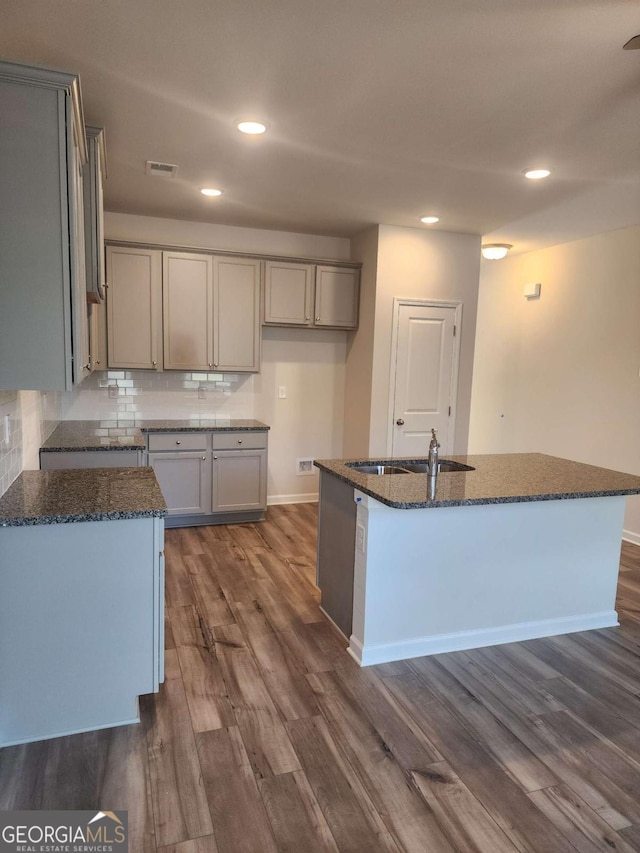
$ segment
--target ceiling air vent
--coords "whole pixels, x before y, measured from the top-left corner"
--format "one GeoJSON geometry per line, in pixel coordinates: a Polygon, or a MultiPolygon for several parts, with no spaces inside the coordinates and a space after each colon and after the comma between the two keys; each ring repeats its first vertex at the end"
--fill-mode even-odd
{"type": "Polygon", "coordinates": [[[146,174],[159,177],[172,178],[176,175],[178,169],[178,165],[152,161],[146,161],[146,174]]]}

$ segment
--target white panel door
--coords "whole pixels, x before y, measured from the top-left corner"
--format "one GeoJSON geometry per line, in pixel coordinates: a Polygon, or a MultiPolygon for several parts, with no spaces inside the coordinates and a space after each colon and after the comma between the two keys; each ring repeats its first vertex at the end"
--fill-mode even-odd
{"type": "Polygon", "coordinates": [[[451,452],[453,439],[452,418],[456,390],[455,385],[457,342],[455,335],[456,307],[397,302],[394,318],[394,351],[395,377],[392,381],[393,417],[392,456],[409,457],[427,455],[432,427],[437,429],[442,454],[451,452]]]}

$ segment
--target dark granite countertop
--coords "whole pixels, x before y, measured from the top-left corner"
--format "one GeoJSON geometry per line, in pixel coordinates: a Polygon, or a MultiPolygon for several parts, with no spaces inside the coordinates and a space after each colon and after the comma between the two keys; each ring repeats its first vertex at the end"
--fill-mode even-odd
{"type": "Polygon", "coordinates": [[[259,421],[250,419],[209,418],[196,417],[187,419],[176,419],[160,420],[152,419],[135,421],[135,425],[143,432],[183,432],[208,430],[213,431],[257,431],[270,430],[269,426],[259,421]]]}
{"type": "MultiPolygon", "coordinates": [[[[314,461],[316,466],[384,504],[398,509],[426,508],[522,502],[640,494],[640,477],[537,453],[451,456],[447,458],[472,466],[474,471],[440,473],[437,478],[435,498],[428,498],[428,476],[423,474],[372,475],[359,472],[345,463],[365,460],[349,459],[314,461]]],[[[372,464],[399,464],[397,459],[371,459],[372,464]]],[[[425,457],[411,461],[427,461],[425,457]]]]}
{"type": "Polygon", "coordinates": [[[0,527],[142,518],[149,517],[162,517],[166,515],[166,505],[152,468],[148,467],[98,468],[40,471],[23,471],[0,499],[0,527]]]}
{"type": "Polygon", "coordinates": [[[146,445],[139,427],[119,427],[107,426],[101,421],[61,421],[41,447],[41,451],[52,452],[74,451],[78,452],[101,451],[144,450],[146,445]]]}
{"type": "Polygon", "coordinates": [[[56,452],[73,451],[77,452],[102,451],[145,450],[145,442],[142,433],[159,432],[193,432],[205,430],[216,431],[260,431],[270,429],[267,425],[259,421],[254,420],[214,418],[193,418],[169,420],[141,420],[133,421],[130,426],[112,426],[113,421],[105,420],[61,421],[41,447],[42,452],[56,452]]]}

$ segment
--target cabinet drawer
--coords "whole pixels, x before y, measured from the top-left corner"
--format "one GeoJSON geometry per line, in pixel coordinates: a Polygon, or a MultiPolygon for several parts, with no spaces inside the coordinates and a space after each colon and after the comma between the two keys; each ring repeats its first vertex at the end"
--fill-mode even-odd
{"type": "Polygon", "coordinates": [[[149,434],[148,440],[149,444],[148,447],[150,452],[160,451],[201,450],[207,450],[207,433],[203,432],[182,432],[178,433],[163,433],[149,434]]]}
{"type": "Polygon", "coordinates": [[[214,432],[212,435],[212,446],[213,450],[241,449],[262,449],[267,447],[267,431],[240,431],[238,432],[214,432]]]}

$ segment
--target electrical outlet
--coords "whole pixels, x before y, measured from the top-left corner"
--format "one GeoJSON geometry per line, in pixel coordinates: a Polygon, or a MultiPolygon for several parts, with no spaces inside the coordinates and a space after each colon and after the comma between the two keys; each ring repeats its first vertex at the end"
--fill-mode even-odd
{"type": "Polygon", "coordinates": [[[313,464],[313,458],[300,458],[296,460],[296,472],[298,476],[303,475],[313,475],[314,471],[313,464]]]}
{"type": "Polygon", "coordinates": [[[207,399],[206,398],[206,387],[202,385],[198,387],[198,399],[203,400],[207,399]]]}
{"type": "Polygon", "coordinates": [[[108,388],[108,394],[109,398],[114,399],[119,397],[119,389],[118,385],[113,384],[115,385],[109,385],[108,388]]]}

